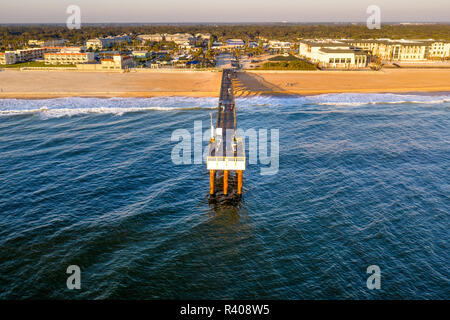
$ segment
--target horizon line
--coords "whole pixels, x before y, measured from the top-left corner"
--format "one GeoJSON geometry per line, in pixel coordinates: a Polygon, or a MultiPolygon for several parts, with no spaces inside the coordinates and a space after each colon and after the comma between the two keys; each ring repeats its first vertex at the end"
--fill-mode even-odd
{"type": "MultiPolygon", "coordinates": [[[[85,22],[81,25],[110,24],[125,24],[148,25],[160,25],[158,24],[171,25],[183,24],[198,25],[202,24],[209,25],[234,24],[238,25],[241,24],[251,24],[255,25],[260,24],[277,24],[286,25],[313,24],[365,24],[367,21],[311,21],[307,22],[281,21],[270,21],[248,22],[243,21],[239,22],[199,22],[192,21],[194,22],[85,22]]],[[[416,24],[450,24],[450,21],[410,21],[387,21],[381,24],[389,25],[392,24],[409,24],[407,23],[416,24]]],[[[64,25],[67,23],[65,22],[0,22],[0,25],[64,25]]]]}

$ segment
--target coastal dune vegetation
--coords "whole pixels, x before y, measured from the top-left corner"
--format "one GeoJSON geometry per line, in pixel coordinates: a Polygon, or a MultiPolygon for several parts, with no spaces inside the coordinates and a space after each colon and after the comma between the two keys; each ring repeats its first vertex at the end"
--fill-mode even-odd
{"type": "Polygon", "coordinates": [[[258,69],[263,70],[317,70],[316,65],[306,61],[300,59],[294,56],[291,55],[287,56],[277,56],[270,58],[268,62],[266,62],[258,69]]]}

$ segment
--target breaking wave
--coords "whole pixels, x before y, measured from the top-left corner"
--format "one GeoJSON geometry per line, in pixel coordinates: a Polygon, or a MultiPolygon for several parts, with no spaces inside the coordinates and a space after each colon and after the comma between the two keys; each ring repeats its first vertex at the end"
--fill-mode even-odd
{"type": "Polygon", "coordinates": [[[373,94],[367,93],[339,93],[335,94],[325,94],[309,96],[291,96],[279,98],[267,96],[239,98],[236,100],[244,102],[251,102],[263,105],[269,105],[278,100],[283,100],[292,104],[301,105],[310,104],[344,106],[358,106],[372,104],[408,104],[412,103],[421,104],[437,104],[446,102],[450,102],[450,93],[429,95],[409,94],[376,93],[373,94]]]}
{"type": "Polygon", "coordinates": [[[143,98],[77,98],[71,97],[69,98],[43,99],[39,100],[11,99],[0,100],[0,115],[38,114],[46,118],[69,116],[93,113],[121,115],[125,113],[134,112],[161,111],[176,111],[204,109],[212,109],[216,107],[216,98],[210,98],[167,97],[143,98]]]}
{"type": "MultiPolygon", "coordinates": [[[[15,99],[6,99],[0,100],[0,115],[38,114],[43,118],[50,118],[92,113],[121,115],[125,113],[134,112],[163,111],[183,111],[207,109],[216,109],[218,99],[213,97],[209,98],[177,97],[131,98],[83,98],[71,97],[65,98],[35,100],[15,99]]],[[[311,96],[290,96],[284,97],[260,96],[237,98],[236,102],[241,110],[251,109],[255,107],[268,107],[290,105],[302,106],[312,104],[330,106],[356,106],[375,104],[434,104],[450,102],[450,94],[435,94],[431,95],[383,93],[379,94],[355,93],[343,93],[339,94],[326,94],[311,96]]]]}

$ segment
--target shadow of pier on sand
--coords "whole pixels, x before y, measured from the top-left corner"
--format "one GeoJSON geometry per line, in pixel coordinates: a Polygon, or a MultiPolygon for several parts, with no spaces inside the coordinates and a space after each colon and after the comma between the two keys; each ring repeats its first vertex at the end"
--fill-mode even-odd
{"type": "MultiPolygon", "coordinates": [[[[260,75],[256,73],[238,72],[234,84],[233,84],[236,97],[242,97],[264,95],[292,96],[296,94],[286,89],[269,82],[260,75]]],[[[285,84],[288,86],[289,84],[285,84]]]]}

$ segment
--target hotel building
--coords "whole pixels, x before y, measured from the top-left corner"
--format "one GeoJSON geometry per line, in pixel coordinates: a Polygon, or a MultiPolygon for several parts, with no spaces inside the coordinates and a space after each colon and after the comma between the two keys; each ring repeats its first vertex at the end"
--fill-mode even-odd
{"type": "Polygon", "coordinates": [[[77,64],[77,69],[84,71],[120,71],[126,69],[133,68],[135,65],[132,56],[123,56],[119,54],[115,54],[108,57],[102,58],[100,63],[81,63],[77,64]]]}
{"type": "Polygon", "coordinates": [[[0,64],[12,64],[31,61],[42,58],[44,53],[46,52],[46,48],[29,48],[27,49],[23,49],[12,51],[7,51],[3,53],[0,53],[0,64]]]}
{"type": "MultiPolygon", "coordinates": [[[[42,48],[29,48],[27,49],[23,49],[12,51],[8,51],[4,52],[6,57],[7,52],[9,57],[8,60],[10,63],[7,64],[12,64],[11,61],[13,61],[11,57],[13,53],[15,57],[13,63],[18,63],[32,61],[37,59],[41,59],[46,51],[46,49],[42,48]]],[[[6,59],[5,57],[5,61],[6,63],[6,59]]]]}
{"type": "Polygon", "coordinates": [[[45,64],[50,65],[56,65],[60,64],[65,65],[78,64],[94,62],[95,54],[91,52],[78,53],[68,52],[70,53],[64,52],[58,52],[56,53],[45,53],[44,56],[45,64]]]}
{"type": "Polygon", "coordinates": [[[44,48],[30,48],[26,49],[23,49],[14,51],[16,55],[16,62],[23,62],[32,61],[37,59],[41,59],[46,51],[46,49],[44,48]]]}
{"type": "Polygon", "coordinates": [[[0,55],[0,64],[6,65],[11,64],[15,64],[16,62],[16,56],[14,52],[12,51],[8,51],[6,52],[1,52],[0,55]]]}
{"type": "Polygon", "coordinates": [[[351,47],[345,43],[335,42],[321,42],[301,41],[299,47],[299,54],[317,64],[323,68],[337,68],[346,69],[363,68],[368,66],[368,55],[364,52],[356,48],[351,47]]]}
{"type": "Polygon", "coordinates": [[[432,41],[430,42],[429,53],[429,58],[434,59],[441,59],[450,58],[450,42],[444,41],[432,41]]]}
{"type": "Polygon", "coordinates": [[[386,39],[381,39],[379,40],[349,40],[345,41],[348,45],[359,48],[368,52],[372,55],[378,56],[380,58],[385,61],[400,62],[400,61],[409,62],[421,62],[427,60],[429,55],[429,41],[413,41],[401,40],[397,41],[386,39]]]}

